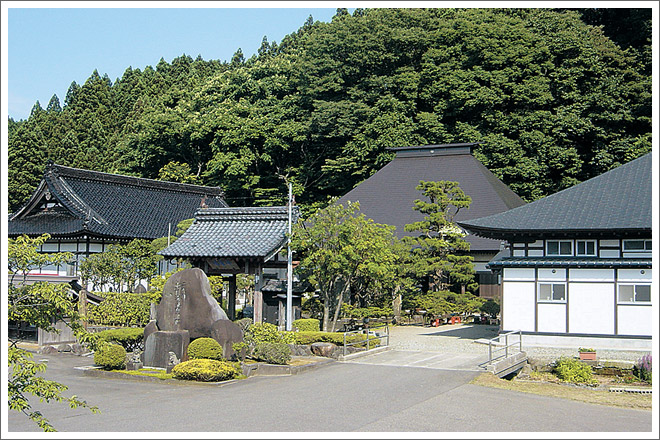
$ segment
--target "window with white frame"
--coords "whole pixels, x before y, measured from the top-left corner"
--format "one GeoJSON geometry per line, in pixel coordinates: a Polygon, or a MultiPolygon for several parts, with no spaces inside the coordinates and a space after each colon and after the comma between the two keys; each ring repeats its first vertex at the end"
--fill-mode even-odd
{"type": "Polygon", "coordinates": [[[640,303],[642,304],[651,302],[651,293],[650,284],[618,284],[618,303],[623,304],[635,304],[640,303]]]}
{"type": "Polygon", "coordinates": [[[576,256],[596,256],[596,244],[595,240],[576,240],[576,256]]]}
{"type": "Polygon", "coordinates": [[[566,302],[566,283],[553,283],[539,282],[538,285],[538,302],[566,302]]]}
{"type": "Polygon", "coordinates": [[[572,256],[573,252],[572,245],[573,245],[572,241],[568,240],[547,240],[546,243],[546,256],[572,256]]]}
{"type": "Polygon", "coordinates": [[[624,252],[652,252],[652,240],[623,240],[623,248],[624,252]]]}

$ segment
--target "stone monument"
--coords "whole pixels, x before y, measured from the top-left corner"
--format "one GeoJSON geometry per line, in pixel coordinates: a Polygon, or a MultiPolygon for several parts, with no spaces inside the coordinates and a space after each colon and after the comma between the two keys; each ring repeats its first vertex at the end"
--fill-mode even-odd
{"type": "Polygon", "coordinates": [[[187,348],[191,340],[200,337],[210,337],[216,339],[223,347],[223,356],[229,360],[234,354],[232,343],[241,341],[243,336],[239,327],[230,320],[212,295],[207,275],[200,268],[192,268],[175,273],[167,281],[163,289],[162,299],[156,309],[156,319],[149,322],[144,331],[144,366],[170,368],[172,355],[178,360],[183,361],[187,360],[187,348]]]}

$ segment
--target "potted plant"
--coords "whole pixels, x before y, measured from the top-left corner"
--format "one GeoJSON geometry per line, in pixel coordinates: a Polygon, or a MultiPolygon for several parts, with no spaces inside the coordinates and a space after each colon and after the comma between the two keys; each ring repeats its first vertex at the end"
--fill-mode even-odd
{"type": "Polygon", "coordinates": [[[578,349],[580,361],[581,360],[591,360],[595,361],[596,359],[596,350],[592,348],[585,348],[581,347],[578,349]]]}

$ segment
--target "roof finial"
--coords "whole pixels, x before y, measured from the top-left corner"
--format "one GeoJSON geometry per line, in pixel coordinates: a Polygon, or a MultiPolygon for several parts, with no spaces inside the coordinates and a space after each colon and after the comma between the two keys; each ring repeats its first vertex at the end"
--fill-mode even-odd
{"type": "Polygon", "coordinates": [[[204,209],[208,208],[208,204],[207,206],[206,201],[207,196],[205,195],[204,195],[201,200],[200,204],[200,208],[204,209]]]}

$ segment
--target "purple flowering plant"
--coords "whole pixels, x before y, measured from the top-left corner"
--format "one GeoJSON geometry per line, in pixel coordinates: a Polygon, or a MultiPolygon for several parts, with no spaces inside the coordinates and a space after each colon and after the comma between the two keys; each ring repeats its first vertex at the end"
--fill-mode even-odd
{"type": "Polygon", "coordinates": [[[650,353],[641,357],[633,368],[633,375],[643,381],[650,383],[652,383],[652,356],[650,353]]]}

